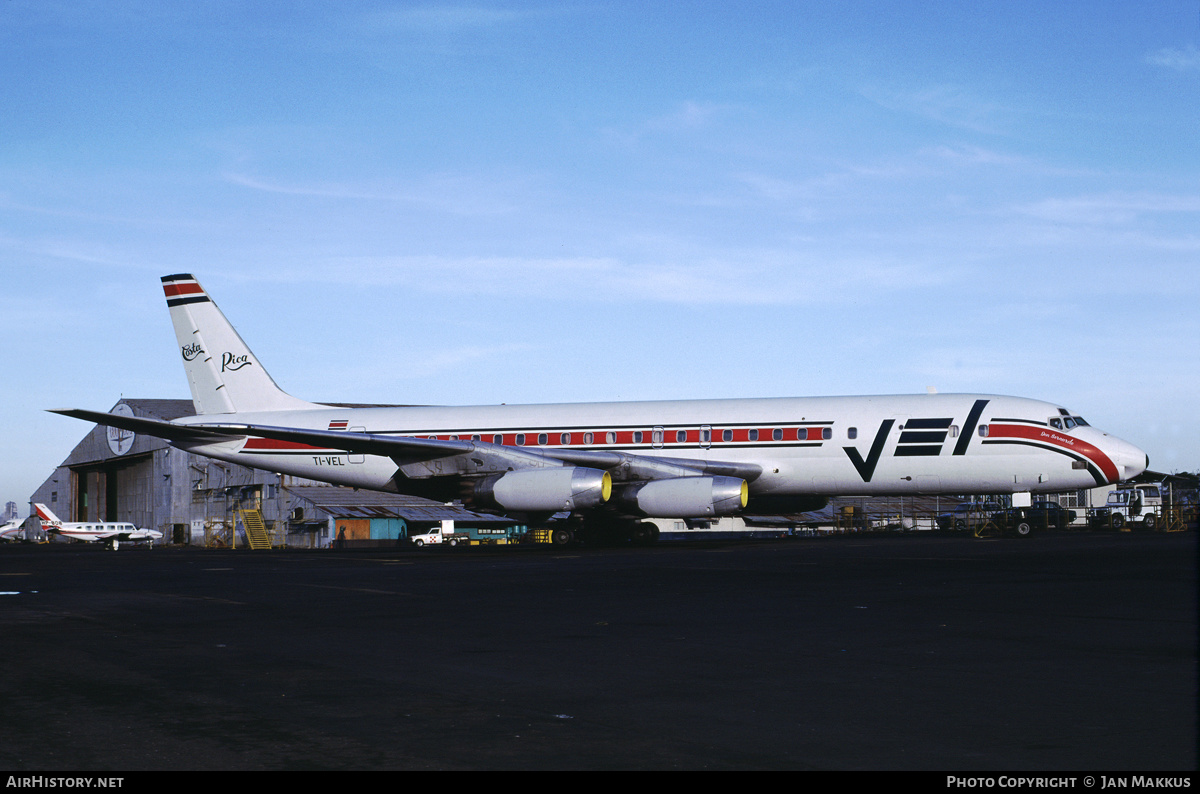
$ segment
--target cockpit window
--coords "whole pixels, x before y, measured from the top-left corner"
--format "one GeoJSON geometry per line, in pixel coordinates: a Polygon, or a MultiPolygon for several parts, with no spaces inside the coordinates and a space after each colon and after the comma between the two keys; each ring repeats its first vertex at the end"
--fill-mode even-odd
{"type": "Polygon", "coordinates": [[[1064,421],[1065,429],[1070,430],[1077,426],[1077,424],[1073,418],[1069,417],[1065,417],[1063,421],[1064,421]]]}
{"type": "Polygon", "coordinates": [[[1049,421],[1050,426],[1056,429],[1062,429],[1062,423],[1060,419],[1055,417],[1056,418],[1050,418],[1049,421]]]}
{"type": "Polygon", "coordinates": [[[1072,418],[1078,426],[1086,427],[1090,425],[1081,417],[1076,416],[1072,418]]]}

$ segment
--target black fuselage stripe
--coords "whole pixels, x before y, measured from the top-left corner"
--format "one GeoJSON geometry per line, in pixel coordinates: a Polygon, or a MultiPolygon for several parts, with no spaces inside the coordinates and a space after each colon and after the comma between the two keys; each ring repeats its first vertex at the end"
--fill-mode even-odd
{"type": "Polygon", "coordinates": [[[1103,486],[1109,484],[1097,467],[1087,457],[1056,446],[1047,446],[1029,440],[985,439],[982,443],[986,445],[1022,445],[1045,451],[1054,452],[1085,463],[1088,471],[1094,478],[1098,486],[1103,486]]]}
{"type": "Polygon", "coordinates": [[[965,455],[966,452],[983,410],[989,401],[985,399],[976,400],[968,416],[962,432],[956,445],[953,454],[957,456],[965,455]]]}

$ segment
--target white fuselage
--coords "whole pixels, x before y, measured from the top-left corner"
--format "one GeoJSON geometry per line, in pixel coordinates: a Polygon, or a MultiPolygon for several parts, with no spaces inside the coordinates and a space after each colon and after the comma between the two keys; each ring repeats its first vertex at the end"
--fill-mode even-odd
{"type": "MultiPolygon", "coordinates": [[[[325,408],[188,417],[177,421],[185,425],[227,420],[258,425],[490,443],[526,449],[620,451],[642,456],[757,464],[763,473],[749,483],[751,495],[811,495],[1054,492],[1094,487],[1131,477],[1146,468],[1146,454],[1132,445],[1089,426],[1061,422],[1067,412],[1050,403],[1001,395],[929,395],[795,398],[447,407],[325,408]]],[[[174,442],[190,451],[244,465],[354,487],[393,491],[397,465],[391,458],[250,437],[205,444],[174,442]]]]}
{"type": "Polygon", "coordinates": [[[42,523],[47,532],[86,542],[106,541],[115,537],[126,541],[155,540],[163,538],[163,533],[153,530],[137,528],[134,524],[119,522],[71,522],[54,525],[42,523]]]}

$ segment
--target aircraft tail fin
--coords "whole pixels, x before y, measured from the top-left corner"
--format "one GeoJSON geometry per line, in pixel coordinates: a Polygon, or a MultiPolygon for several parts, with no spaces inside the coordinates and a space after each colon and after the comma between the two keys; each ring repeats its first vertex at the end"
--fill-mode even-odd
{"type": "Polygon", "coordinates": [[[193,276],[187,273],[161,277],[165,295],[191,389],[196,414],[226,414],[242,412],[311,409],[319,406],[291,396],[278,387],[231,324],[193,276]]]}
{"type": "Polygon", "coordinates": [[[47,524],[52,525],[61,525],[61,520],[45,504],[39,503],[35,503],[35,508],[36,512],[43,524],[43,529],[45,529],[47,524]]]}

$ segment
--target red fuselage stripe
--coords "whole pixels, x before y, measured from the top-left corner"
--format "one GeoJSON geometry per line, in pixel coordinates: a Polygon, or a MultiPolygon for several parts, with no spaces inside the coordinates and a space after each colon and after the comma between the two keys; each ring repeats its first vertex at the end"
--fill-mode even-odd
{"type": "Polygon", "coordinates": [[[988,434],[989,440],[1009,438],[1025,440],[1053,446],[1072,451],[1095,464],[1110,482],[1116,482],[1119,478],[1117,467],[1100,449],[1079,439],[1053,430],[1049,428],[1018,425],[990,424],[988,434]]]}

